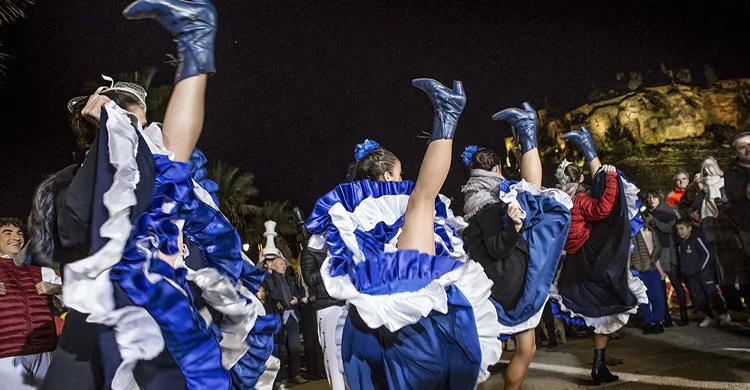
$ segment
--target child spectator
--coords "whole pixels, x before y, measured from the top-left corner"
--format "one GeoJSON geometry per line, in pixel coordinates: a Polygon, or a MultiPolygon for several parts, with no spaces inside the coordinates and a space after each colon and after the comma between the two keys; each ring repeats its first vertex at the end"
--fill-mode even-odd
{"type": "Polygon", "coordinates": [[[691,220],[683,218],[676,223],[676,229],[679,240],[677,253],[679,266],[683,278],[688,281],[688,285],[694,297],[694,305],[707,315],[699,325],[700,328],[715,325],[714,312],[718,313],[718,320],[721,325],[729,324],[731,320],[722,301],[715,299],[717,294],[716,275],[716,268],[703,239],[696,232],[694,235],[694,226],[691,220]],[[713,312],[711,307],[714,303],[713,312]]]}

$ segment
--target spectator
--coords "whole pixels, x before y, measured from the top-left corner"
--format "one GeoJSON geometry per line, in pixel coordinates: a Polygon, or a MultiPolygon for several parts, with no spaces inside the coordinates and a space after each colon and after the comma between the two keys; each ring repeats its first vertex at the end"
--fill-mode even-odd
{"type": "Polygon", "coordinates": [[[732,141],[732,145],[736,158],[725,172],[725,190],[728,202],[722,209],[724,218],[720,218],[724,233],[720,238],[719,248],[726,281],[740,284],[740,293],[744,298],[746,304],[750,304],[750,131],[745,131],[736,135],[732,141]]]}
{"type": "Polygon", "coordinates": [[[661,256],[661,247],[660,242],[650,225],[653,218],[652,216],[645,216],[646,225],[631,239],[633,248],[630,254],[630,259],[631,267],[639,273],[639,277],[647,287],[647,293],[649,301],[647,304],[639,304],[645,323],[644,335],[664,333],[663,321],[665,317],[664,312],[665,306],[661,283],[661,276],[658,268],[658,263],[661,256]]]}
{"type": "Polygon", "coordinates": [[[284,308],[281,313],[282,325],[279,350],[277,354],[281,355],[281,349],[286,348],[286,355],[282,362],[282,368],[276,380],[282,381],[287,377],[289,382],[299,384],[307,382],[301,375],[301,357],[300,322],[299,305],[301,301],[301,296],[294,276],[287,273],[287,261],[281,255],[266,260],[266,267],[269,271],[266,281],[268,282],[268,297],[284,308]]]}
{"type": "MultiPolygon", "coordinates": [[[[680,326],[686,326],[689,322],[687,311],[687,303],[685,291],[681,277],[677,265],[677,258],[675,250],[674,229],[677,218],[676,214],[664,201],[664,196],[662,192],[658,190],[651,190],[646,193],[646,201],[647,211],[645,214],[652,217],[650,224],[654,233],[658,239],[661,249],[661,253],[659,259],[659,265],[662,272],[668,278],[675,291],[680,311],[680,326]]],[[[662,280],[662,284],[665,297],[665,326],[669,327],[672,326],[672,320],[668,308],[669,295],[666,280],[662,280]]]]}
{"type": "Polygon", "coordinates": [[[345,390],[345,382],[342,368],[339,364],[339,350],[340,346],[337,342],[336,331],[340,318],[346,315],[344,306],[345,302],[331,298],[325,288],[321,274],[320,268],[327,255],[328,251],[325,245],[325,238],[319,235],[313,235],[301,255],[301,267],[303,276],[310,290],[312,303],[316,311],[318,330],[318,338],[323,350],[326,371],[330,386],[334,390],[345,390]]]}
{"type": "Polygon", "coordinates": [[[669,207],[674,208],[678,204],[682,197],[685,192],[685,190],[689,183],[689,174],[684,168],[680,168],[673,174],[673,178],[674,186],[673,191],[668,194],[666,202],[669,207]]]}
{"type": "Polygon", "coordinates": [[[0,389],[36,389],[40,388],[49,366],[57,341],[56,327],[52,310],[53,306],[53,296],[61,294],[61,280],[51,268],[28,264],[16,265],[13,260],[21,251],[25,243],[21,220],[14,218],[0,218],[0,314],[0,376],[0,389]]]}
{"type": "MultiPolygon", "coordinates": [[[[295,273],[299,290],[302,292],[301,305],[301,327],[305,360],[305,365],[307,372],[308,378],[316,380],[325,378],[324,358],[321,346],[318,341],[318,333],[317,318],[311,297],[311,291],[304,281],[301,269],[297,269],[295,273]]],[[[301,258],[299,264],[301,268],[301,258]]]]}
{"type": "Polygon", "coordinates": [[[709,252],[702,238],[694,230],[692,222],[687,219],[681,219],[675,224],[678,237],[678,260],[683,278],[687,279],[694,298],[694,303],[706,316],[698,327],[708,327],[716,324],[714,312],[718,313],[719,323],[723,325],[729,324],[731,320],[723,304],[715,299],[717,291],[716,278],[716,271],[709,252]]]}

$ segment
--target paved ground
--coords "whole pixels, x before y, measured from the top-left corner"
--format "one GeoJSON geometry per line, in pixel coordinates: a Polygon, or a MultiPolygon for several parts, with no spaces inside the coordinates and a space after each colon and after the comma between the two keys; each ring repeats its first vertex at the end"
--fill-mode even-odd
{"type": "MultiPolygon", "coordinates": [[[[666,390],[689,389],[750,389],[750,325],[737,323],[725,327],[699,328],[693,323],[688,327],[667,329],[664,334],[645,336],[638,329],[626,328],[621,331],[623,338],[611,341],[608,350],[608,359],[623,359],[623,364],[609,367],[612,371],[621,376],[622,381],[600,387],[621,390],[649,389],[666,390]]],[[[552,390],[596,388],[590,380],[589,373],[593,359],[592,340],[584,339],[575,339],[554,349],[540,347],[525,383],[525,390],[552,390]]],[[[502,389],[502,369],[478,388],[481,390],[502,389]]],[[[327,382],[316,382],[293,387],[297,390],[309,390],[328,389],[327,382]]],[[[505,353],[503,359],[511,358],[513,353],[505,353]]],[[[737,320],[744,320],[746,316],[735,315],[737,320]]]]}

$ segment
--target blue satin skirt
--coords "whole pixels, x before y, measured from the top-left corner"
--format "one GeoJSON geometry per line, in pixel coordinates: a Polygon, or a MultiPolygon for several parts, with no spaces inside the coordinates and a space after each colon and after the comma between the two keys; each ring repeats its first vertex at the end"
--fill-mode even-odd
{"type": "Polygon", "coordinates": [[[385,328],[371,329],[360,319],[355,307],[351,308],[343,330],[342,341],[342,359],[347,382],[352,390],[390,389],[406,390],[411,389],[474,389],[480,369],[481,353],[472,306],[458,289],[450,286],[446,289],[449,299],[449,310],[447,314],[433,312],[413,325],[407,326],[395,332],[390,332],[385,328]]]}

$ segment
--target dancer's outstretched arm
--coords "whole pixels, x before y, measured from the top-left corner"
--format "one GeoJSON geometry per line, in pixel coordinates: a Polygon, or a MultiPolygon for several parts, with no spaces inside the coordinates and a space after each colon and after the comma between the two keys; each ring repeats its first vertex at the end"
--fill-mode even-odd
{"type": "Polygon", "coordinates": [[[581,127],[581,131],[572,131],[567,133],[562,136],[562,140],[568,140],[574,143],[581,151],[584,155],[585,159],[589,166],[592,176],[603,166],[597,154],[592,136],[589,130],[585,127],[581,127]]]}
{"type": "Polygon", "coordinates": [[[132,3],[122,12],[127,19],[155,19],[172,34],[178,45],[178,66],[174,89],[166,111],[162,130],[166,147],[175,154],[175,161],[188,162],[201,133],[205,114],[205,96],[207,77],[215,72],[214,57],[214,44],[217,25],[217,12],[209,0],[194,0],[190,2],[178,0],[139,0],[132,3]]]}
{"type": "Polygon", "coordinates": [[[542,167],[537,142],[537,114],[533,107],[528,103],[523,103],[524,109],[510,108],[499,112],[493,115],[493,120],[503,120],[511,123],[519,134],[519,140],[522,152],[520,164],[521,177],[528,182],[535,184],[539,188],[541,188],[542,178],[542,167]]]}
{"type": "Polygon", "coordinates": [[[435,108],[434,123],[432,137],[424,156],[416,183],[409,199],[404,219],[404,224],[398,242],[398,249],[416,249],[423,253],[435,254],[434,227],[435,200],[449,172],[451,161],[453,139],[459,118],[464,108],[466,99],[464,90],[461,82],[455,81],[452,90],[432,79],[415,79],[412,84],[427,93],[435,108]]]}

